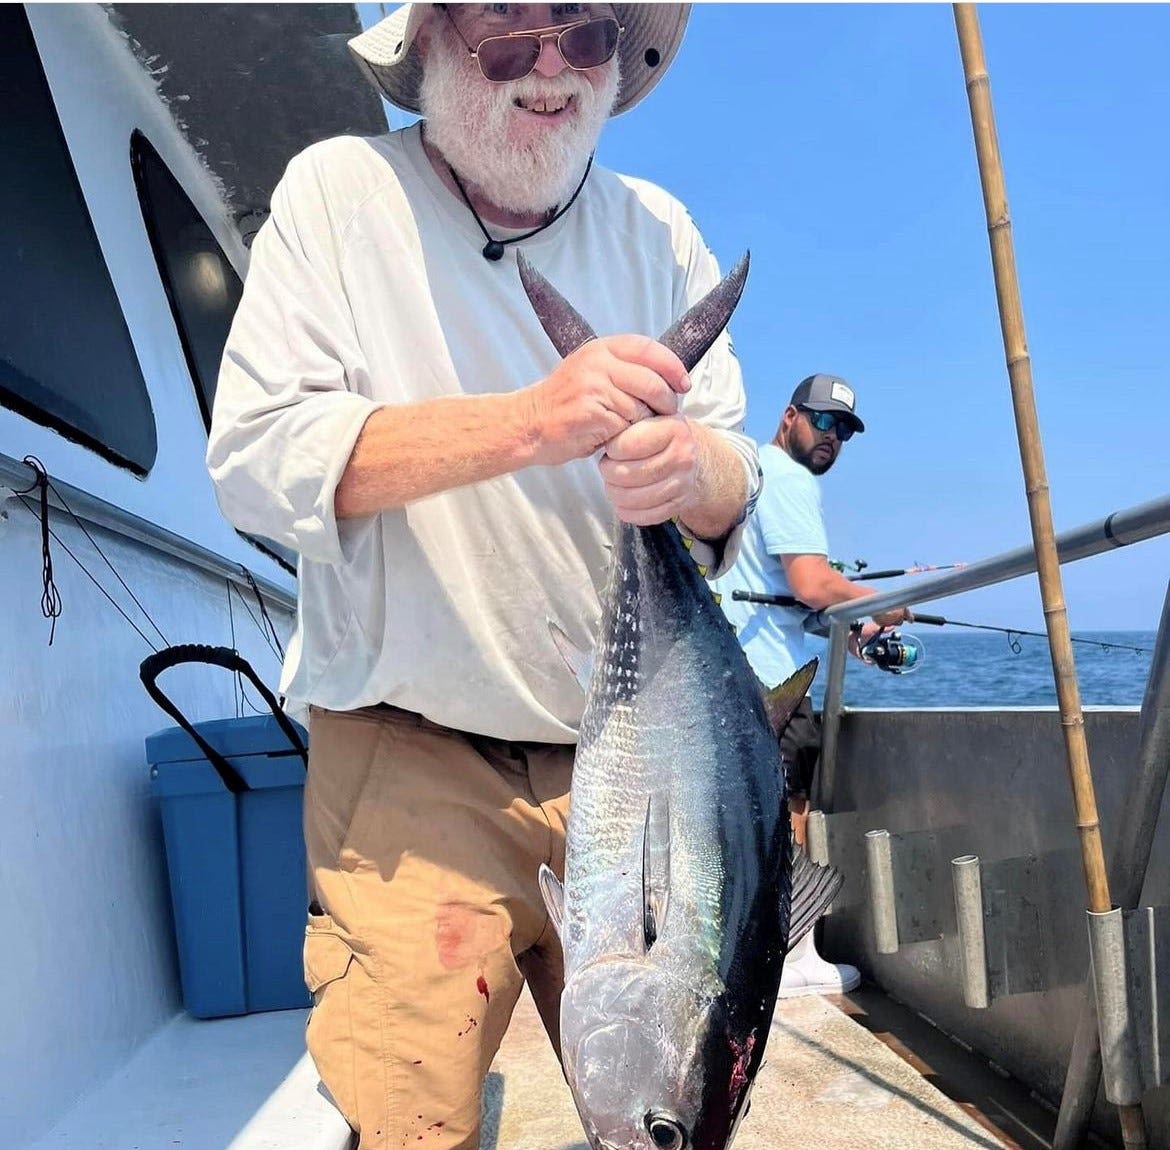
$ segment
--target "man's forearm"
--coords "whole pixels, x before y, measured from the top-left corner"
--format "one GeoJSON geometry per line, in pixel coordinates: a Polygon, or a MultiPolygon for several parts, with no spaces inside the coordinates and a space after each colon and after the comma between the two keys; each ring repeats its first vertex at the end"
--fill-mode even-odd
{"type": "Polygon", "coordinates": [[[334,506],[338,519],[362,516],[404,506],[413,500],[518,470],[532,462],[534,445],[531,426],[525,422],[513,394],[447,397],[418,403],[380,408],[365,422],[335,493],[334,506]]]}
{"type": "Polygon", "coordinates": [[[837,604],[870,597],[874,592],[868,588],[863,588],[849,581],[842,577],[841,582],[835,585],[823,606],[827,607],[837,604]]]}
{"type": "Polygon", "coordinates": [[[830,565],[825,557],[820,555],[786,555],[781,557],[784,564],[787,579],[793,595],[801,602],[817,611],[845,602],[867,597],[873,593],[870,589],[849,580],[830,565]]]}
{"type": "Polygon", "coordinates": [[[683,524],[693,535],[706,540],[718,540],[724,538],[741,517],[747,498],[747,486],[743,459],[724,437],[702,424],[696,422],[691,425],[698,441],[699,454],[697,484],[697,497],[692,508],[681,516],[683,524]]]}
{"type": "MultiPolygon", "coordinates": [[[[842,603],[870,598],[876,592],[847,579],[844,575],[832,568],[822,556],[816,557],[825,569],[811,580],[800,580],[800,589],[792,583],[790,567],[786,566],[795,596],[802,602],[818,611],[842,603]]],[[[881,626],[894,626],[913,618],[907,610],[899,608],[890,611],[879,613],[873,616],[874,621],[881,626]]],[[[814,558],[804,555],[796,560],[814,558]]]]}
{"type": "Polygon", "coordinates": [[[845,602],[870,596],[874,592],[849,580],[830,567],[815,595],[804,601],[819,610],[845,602]]]}

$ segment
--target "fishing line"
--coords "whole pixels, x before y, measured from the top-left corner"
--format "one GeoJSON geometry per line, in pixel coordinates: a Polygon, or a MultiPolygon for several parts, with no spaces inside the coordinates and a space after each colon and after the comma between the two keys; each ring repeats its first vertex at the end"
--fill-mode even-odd
{"type": "Polygon", "coordinates": [[[229,577],[227,581],[229,586],[229,600],[233,590],[258,631],[273,655],[283,660],[284,654],[282,648],[278,653],[279,638],[275,647],[267,631],[260,624],[239,587],[234,585],[229,577]]]}
{"type": "Polygon", "coordinates": [[[279,658],[283,661],[285,657],[285,652],[278,633],[268,614],[260,589],[257,582],[248,568],[241,565],[242,570],[250,585],[257,600],[261,614],[275,644],[279,658]]]}
{"type": "Polygon", "coordinates": [[[169,641],[140,601],[102,550],[99,545],[54,486],[46,473],[46,481],[47,485],[96,551],[122,587],[150,624],[165,646],[170,646],[169,641]]]}
{"type": "MultiPolygon", "coordinates": [[[[261,628],[240,590],[229,577],[225,577],[229,616],[230,638],[230,651],[239,656],[236,640],[232,596],[233,590],[274,655],[277,654],[267,635],[261,628]]],[[[242,718],[244,704],[255,714],[265,715],[269,713],[268,709],[258,707],[247,693],[242,674],[237,668],[233,675],[234,692],[239,691],[235,696],[236,718],[242,718]]]]}
{"type": "MultiPolygon", "coordinates": [[[[1048,638],[1045,633],[1022,629],[957,621],[936,615],[921,613],[912,608],[913,622],[936,626],[950,626],[999,632],[1007,636],[1010,649],[1017,655],[1023,651],[1018,637],[1026,636],[1048,638]]],[[[751,602],[767,606],[790,607],[810,612],[813,610],[793,596],[753,592],[736,589],[731,594],[732,600],[751,602]]],[[[1152,654],[1151,648],[1073,636],[1071,642],[1093,645],[1108,651],[1112,649],[1130,651],[1136,654],[1152,654]]],[[[860,605],[864,600],[856,600],[860,605]]]]}
{"type": "MultiPolygon", "coordinates": [[[[237,667],[233,673],[233,695],[237,719],[242,718],[244,703],[256,714],[268,714],[268,710],[262,710],[255,705],[247,694],[241,672],[237,667]]],[[[236,640],[232,599],[233,590],[238,594],[247,610],[247,605],[229,577],[225,577],[229,617],[230,643],[229,648],[234,655],[239,655],[236,640]]]]}
{"type": "MultiPolygon", "coordinates": [[[[225,584],[227,592],[227,601],[229,617],[229,631],[230,639],[229,648],[233,653],[237,653],[232,600],[232,584],[230,578],[225,577],[225,584]]],[[[242,687],[240,681],[240,673],[237,668],[233,674],[233,700],[237,719],[242,718],[242,707],[240,697],[242,687]]]]}
{"type": "MultiPolygon", "coordinates": [[[[43,616],[51,621],[49,647],[53,643],[57,619],[63,614],[63,601],[55,583],[50,539],[56,543],[76,564],[113,607],[154,652],[160,649],[52,528],[48,495],[50,491],[75,523],[165,646],[171,645],[168,639],[81,520],[53,484],[44,465],[34,456],[28,455],[21,461],[34,472],[35,478],[29,487],[12,491],[24,507],[39,523],[41,534],[42,566],[42,594],[40,604],[43,616]],[[27,498],[36,490],[39,508],[27,498]]],[[[266,610],[258,584],[249,570],[240,565],[255,594],[268,629],[262,626],[237,587],[236,591],[253,622],[273,653],[283,661],[284,650],[277,632],[266,610]]],[[[257,707],[245,693],[241,682],[240,691],[249,707],[258,714],[268,712],[257,707]]],[[[230,614],[232,581],[228,580],[230,614]]],[[[234,620],[232,624],[234,650],[234,620]]]]}
{"type": "MultiPolygon", "coordinates": [[[[914,612],[914,622],[935,626],[951,626],[991,631],[1003,633],[1008,636],[1008,645],[1014,654],[1021,654],[1022,648],[1017,637],[1024,636],[1047,638],[1046,633],[1014,628],[957,621],[939,616],[914,612]]],[[[1106,650],[1116,649],[1130,651],[1136,653],[1153,653],[1149,648],[1073,636],[1071,642],[1093,645],[1106,650]]]]}

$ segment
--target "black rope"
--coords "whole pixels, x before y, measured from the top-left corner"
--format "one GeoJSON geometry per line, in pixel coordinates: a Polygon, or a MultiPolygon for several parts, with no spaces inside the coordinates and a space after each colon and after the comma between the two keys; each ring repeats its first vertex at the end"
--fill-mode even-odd
{"type": "MultiPolygon", "coordinates": [[[[169,648],[170,642],[87,529],[52,483],[44,466],[36,457],[28,455],[21,461],[34,472],[35,478],[30,486],[13,492],[33,517],[39,520],[42,552],[42,584],[41,609],[44,617],[51,620],[49,646],[54,642],[56,619],[62,615],[63,603],[55,583],[50,539],[63,549],[115,609],[153,651],[160,650],[155,644],[52,528],[48,497],[50,491],[73,520],[162,641],[169,648]],[[26,496],[38,491],[39,512],[26,496]]],[[[236,593],[271,651],[283,661],[284,650],[274,625],[268,614],[258,585],[248,568],[241,567],[256,596],[266,628],[257,618],[237,587],[236,593]]],[[[237,690],[236,707],[237,717],[241,717],[243,702],[258,714],[268,714],[267,709],[259,708],[247,695],[238,671],[235,676],[237,690]]],[[[231,601],[233,581],[227,578],[229,616],[232,638],[231,650],[236,651],[234,619],[231,601]]]]}
{"type": "MultiPolygon", "coordinates": [[[[129,624],[152,650],[157,652],[158,648],[146,634],[138,627],[117,602],[56,533],[50,527],[48,533],[54,542],[67,554],[129,624]]],[[[36,518],[37,514],[30,503],[23,496],[17,495],[28,511],[36,518]]]]}
{"type": "Polygon", "coordinates": [[[453,167],[448,163],[448,169],[464,202],[472,214],[483,235],[488,242],[482,250],[483,257],[490,261],[497,261],[502,258],[506,246],[529,239],[551,226],[568,211],[580,194],[590,173],[593,160],[591,153],[584,173],[579,184],[567,202],[542,224],[520,235],[501,240],[491,236],[479,214],[474,207],[463,185],[453,167]]]}
{"type": "MultiPolygon", "coordinates": [[[[25,457],[22,462],[34,470],[36,477],[33,484],[13,493],[22,497],[39,488],[41,544],[42,548],[42,594],[40,603],[43,616],[51,621],[49,647],[54,642],[56,621],[62,613],[63,604],[54,580],[52,558],[49,542],[48,474],[39,460],[30,455],[25,457]]],[[[21,498],[21,502],[28,508],[28,502],[21,498]]]]}
{"type": "MultiPolygon", "coordinates": [[[[26,456],[23,462],[37,472],[39,484],[43,481],[41,502],[42,543],[44,554],[48,555],[48,546],[45,537],[46,531],[70,556],[146,642],[154,650],[158,649],[133,622],[121,607],[49,526],[47,492],[51,491],[62,507],[70,516],[162,641],[164,646],[170,646],[169,641],[140,601],[102,550],[96,541],[53,484],[42,464],[32,456],[26,456]]],[[[51,561],[48,561],[48,571],[51,576],[51,561]]]]}

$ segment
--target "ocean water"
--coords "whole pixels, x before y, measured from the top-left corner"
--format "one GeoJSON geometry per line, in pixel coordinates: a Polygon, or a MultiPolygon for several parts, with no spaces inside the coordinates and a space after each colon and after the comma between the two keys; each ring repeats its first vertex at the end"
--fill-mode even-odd
{"type": "MultiPolygon", "coordinates": [[[[955,631],[911,623],[900,630],[921,639],[926,652],[919,667],[909,674],[895,675],[848,657],[844,691],[845,705],[852,707],[922,708],[960,706],[1055,706],[1057,702],[1047,638],[1008,635],[955,631]]],[[[1145,691],[1156,635],[1153,631],[1076,633],[1074,638],[1094,641],[1072,643],[1083,705],[1140,705],[1145,691]],[[1125,648],[1143,648],[1139,653],[1125,648]]],[[[823,705],[824,671],[818,675],[811,694],[816,707],[823,705]]],[[[818,642],[823,660],[827,655],[827,645],[818,642]]]]}

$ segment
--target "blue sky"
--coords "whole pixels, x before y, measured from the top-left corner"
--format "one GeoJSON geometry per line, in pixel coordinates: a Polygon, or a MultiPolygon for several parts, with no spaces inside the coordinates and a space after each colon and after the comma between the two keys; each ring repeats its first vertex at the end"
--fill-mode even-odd
{"type": "MultiPolygon", "coordinates": [[[[745,374],[751,435],[768,440],[795,382],[815,370],[837,373],[853,383],[868,432],[850,442],[823,486],[833,558],[866,560],[872,568],[975,560],[1027,543],[1030,534],[961,63],[950,5],[697,5],[679,57],[650,98],[606,127],[599,150],[601,163],[658,182],[685,202],[724,268],[750,247],[753,271],[731,329],[745,374]]],[[[1026,326],[1056,529],[1066,530],[1162,495],[1170,489],[1170,79],[1164,64],[1170,6],[993,4],[979,9],[1007,187],[1026,326]]],[[[1073,630],[1157,627],[1170,575],[1170,540],[1162,538],[1062,568],[1073,630]]],[[[962,620],[1043,628],[1038,588],[1034,576],[924,607],[962,620]]]]}

